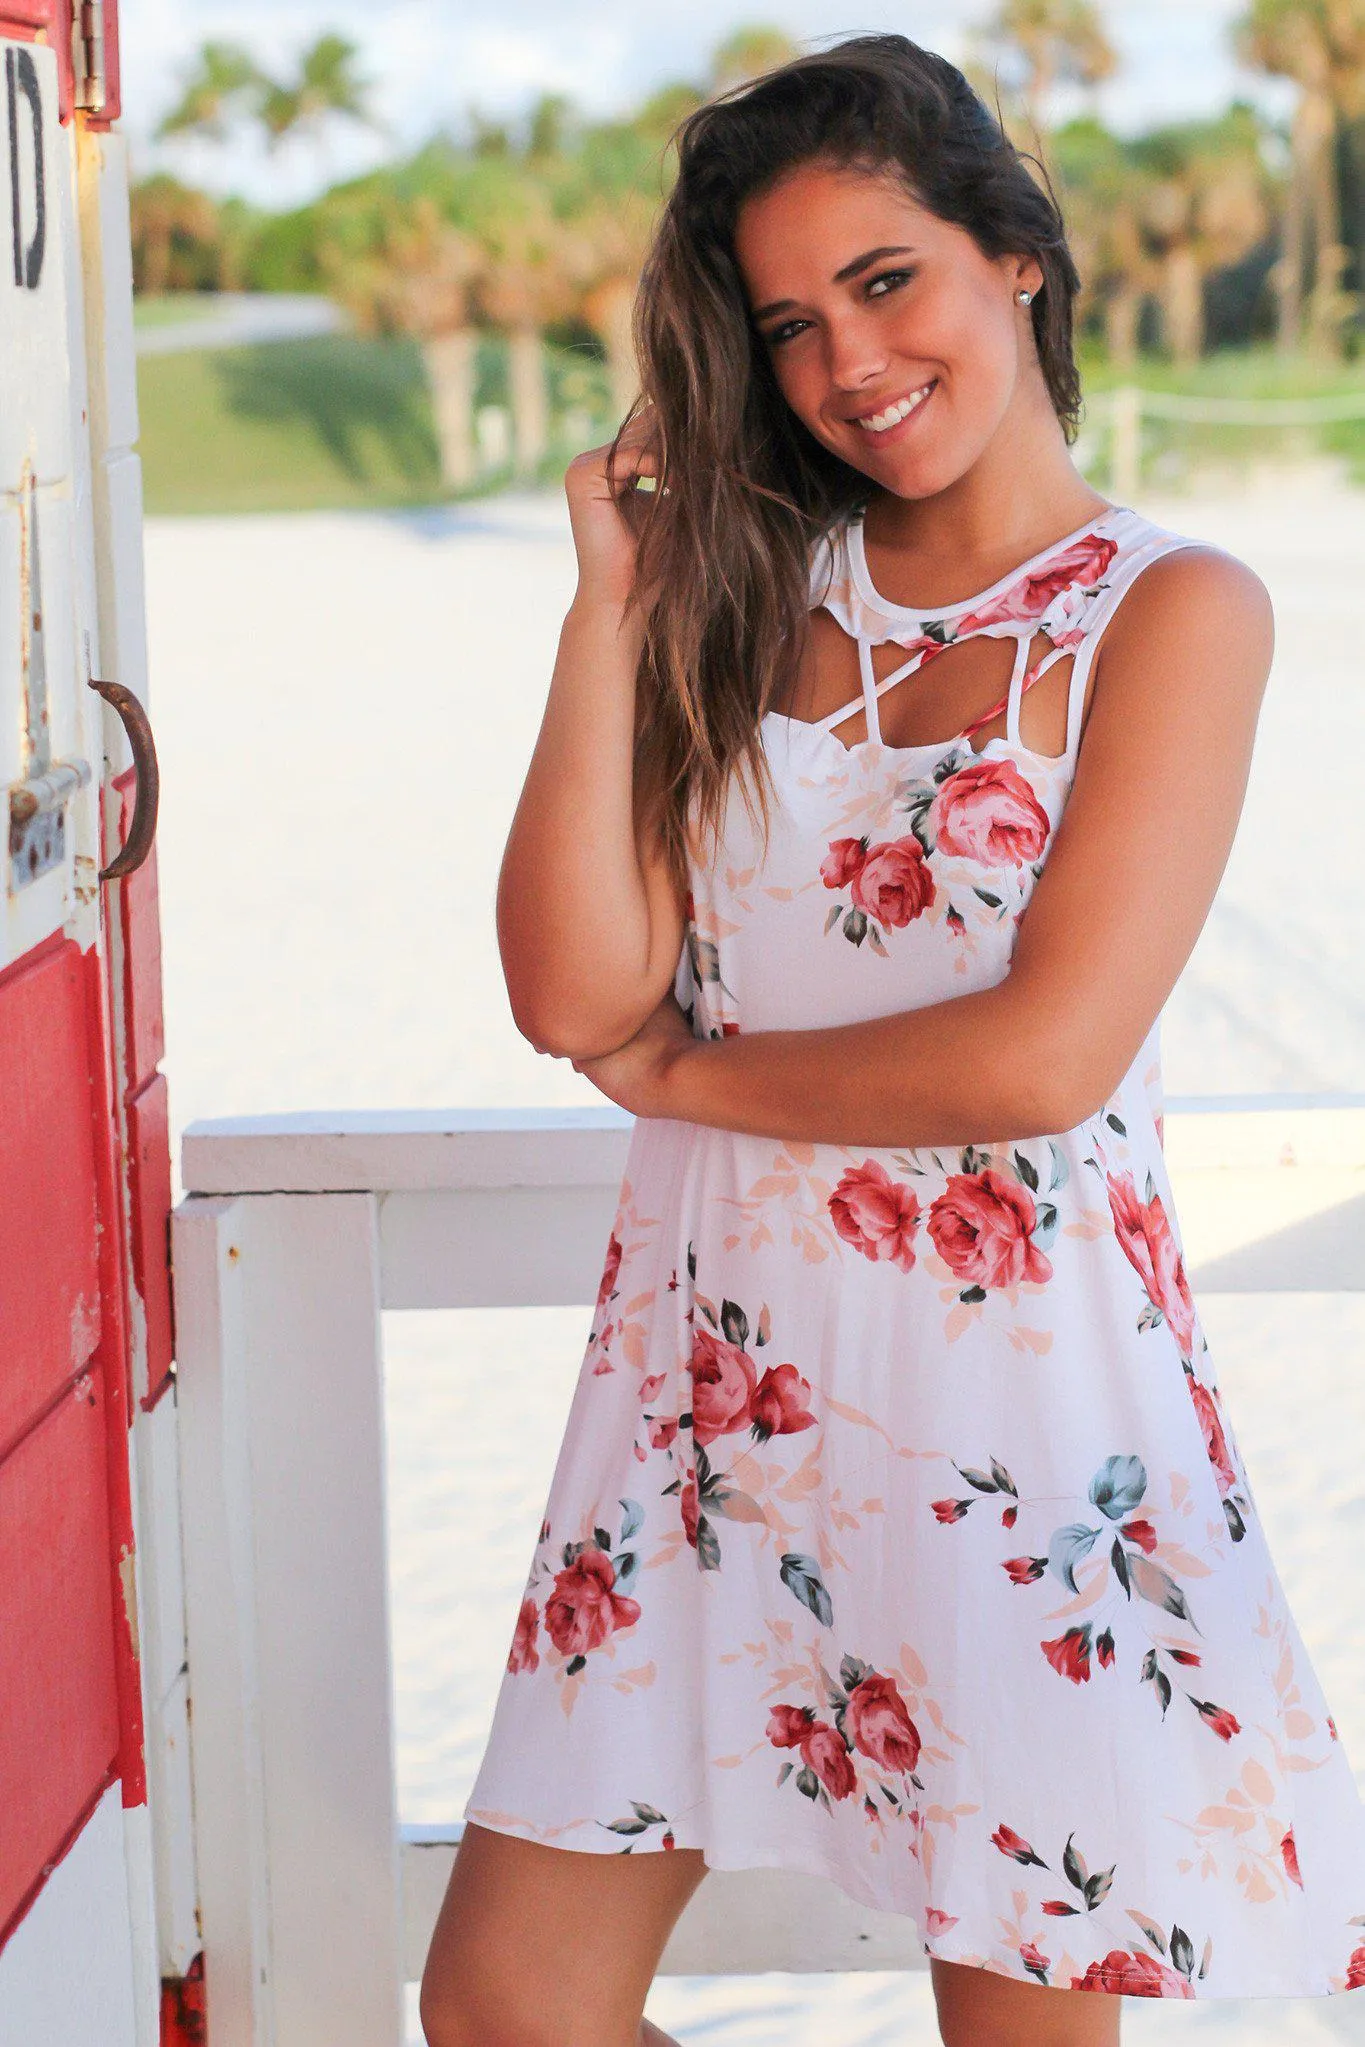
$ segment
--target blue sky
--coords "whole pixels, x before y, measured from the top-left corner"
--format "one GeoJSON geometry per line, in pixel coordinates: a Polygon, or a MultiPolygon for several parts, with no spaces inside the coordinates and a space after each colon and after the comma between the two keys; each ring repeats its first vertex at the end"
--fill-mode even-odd
{"type": "MultiPolygon", "coordinates": [[[[987,0],[923,0],[913,7],[874,0],[688,0],[686,5],[633,0],[508,0],[496,10],[469,0],[121,0],[125,115],[138,174],[159,163],[220,190],[238,189],[265,203],[293,203],[330,178],[364,168],[387,152],[382,140],[336,126],[323,156],[305,143],[287,145],[271,160],[245,135],[225,147],[198,144],[156,148],[149,139],[156,119],[174,96],[180,67],[210,36],[244,41],[263,63],[284,69],[308,39],[335,28],[357,43],[376,86],[375,105],[397,143],[414,143],[472,102],[491,114],[514,114],[543,90],[564,91],[592,113],[619,111],[667,79],[703,76],[709,51],[735,26],[771,22],[801,40],[866,30],[897,29],[957,59],[964,53],[966,31],[990,10],[987,0]]],[[[1240,92],[1279,112],[1287,106],[1283,88],[1236,69],[1227,34],[1244,0],[1099,0],[1107,28],[1123,59],[1120,75],[1100,89],[1099,109],[1119,129],[1215,109],[1240,92]]]]}

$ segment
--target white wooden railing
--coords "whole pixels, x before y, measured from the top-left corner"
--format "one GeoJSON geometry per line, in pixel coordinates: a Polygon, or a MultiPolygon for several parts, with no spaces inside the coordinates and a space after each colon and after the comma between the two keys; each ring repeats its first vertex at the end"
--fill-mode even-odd
{"type": "MultiPolygon", "coordinates": [[[[182,1141],[185,1197],[173,1214],[180,1459],[197,1862],[214,2047],[400,2047],[403,1984],[419,1976],[460,1826],[399,1828],[395,1797],[386,1538],[381,1310],[590,1303],[595,1295],[629,1137],[630,1118],[604,1110],[290,1115],[192,1123],[182,1141]]],[[[1171,1100],[1164,1137],[1195,1292],[1365,1291],[1365,1094],[1171,1100]]],[[[662,1970],[703,1974],[925,1966],[910,1921],[857,1905],[819,1877],[767,1870],[709,1873],[673,1931],[662,1970]]]]}

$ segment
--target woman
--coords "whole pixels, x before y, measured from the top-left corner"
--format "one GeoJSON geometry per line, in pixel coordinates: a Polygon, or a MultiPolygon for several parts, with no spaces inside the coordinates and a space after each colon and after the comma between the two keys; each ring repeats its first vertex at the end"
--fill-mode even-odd
{"type": "Polygon", "coordinates": [[[485,1753],[422,1987],[430,2041],[622,2047],[664,2038],[641,2013],[663,1943],[706,1868],[799,1867],[916,1921],[948,2044],[1113,2042],[1123,1996],[1233,1997],[1337,1992],[1365,1978],[1365,1811],[1274,1569],[1186,1276],[1162,1148],[1158,1016],[1207,916],[1239,819],[1273,638],[1267,594],[1246,567],[1097,495],[1070,458],[1079,397],[1070,328],[1077,278],[1057,211],[956,69],[898,36],[869,36],[799,60],[692,115],[637,305],[644,402],[611,447],[576,460],[566,480],[580,575],[499,886],[502,957],[518,1026],[638,1118],[590,1334],[485,1753]]]}

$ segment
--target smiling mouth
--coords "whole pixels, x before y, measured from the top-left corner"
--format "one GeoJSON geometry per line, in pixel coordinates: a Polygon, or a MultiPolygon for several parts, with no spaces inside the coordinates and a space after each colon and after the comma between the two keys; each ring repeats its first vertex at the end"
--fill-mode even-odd
{"type": "Polygon", "coordinates": [[[928,383],[909,393],[881,411],[858,418],[854,423],[864,431],[874,436],[888,432],[920,407],[936,386],[937,379],[931,379],[928,383]]]}

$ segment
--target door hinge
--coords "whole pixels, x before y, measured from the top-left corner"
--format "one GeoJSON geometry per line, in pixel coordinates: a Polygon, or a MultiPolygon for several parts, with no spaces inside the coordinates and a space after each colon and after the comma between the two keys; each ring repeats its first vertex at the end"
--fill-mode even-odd
{"type": "Polygon", "coordinates": [[[72,58],[75,86],[75,105],[92,113],[103,111],[107,100],[107,81],[105,47],[105,0],[74,0],[72,15],[72,58]]]}

